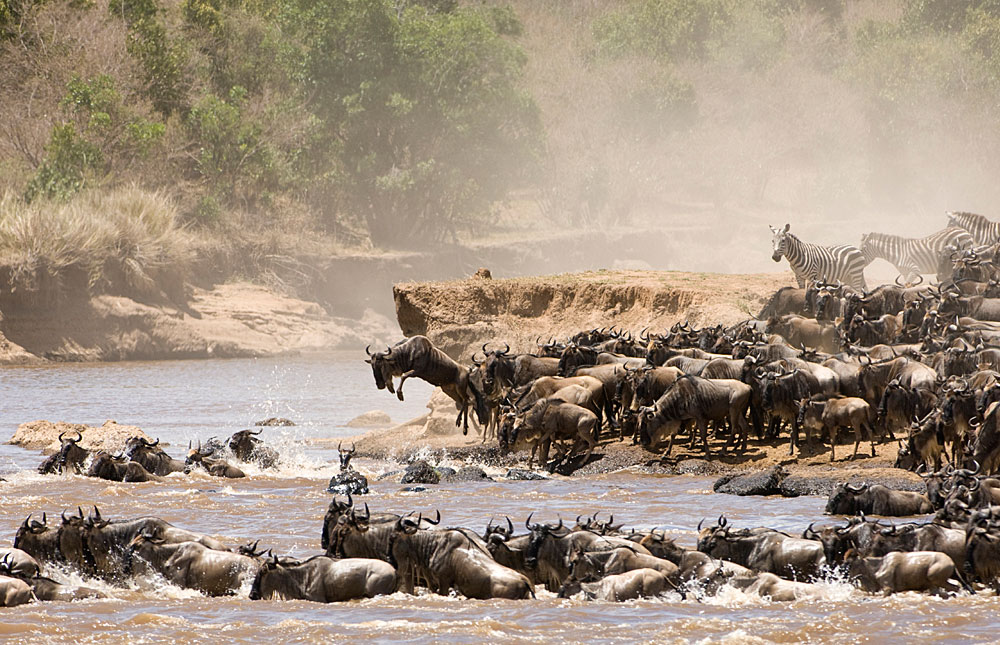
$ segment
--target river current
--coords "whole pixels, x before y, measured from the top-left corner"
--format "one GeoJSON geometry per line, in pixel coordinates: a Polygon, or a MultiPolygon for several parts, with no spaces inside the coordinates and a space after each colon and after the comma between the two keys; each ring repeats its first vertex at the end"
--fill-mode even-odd
{"type": "MultiPolygon", "coordinates": [[[[248,479],[222,480],[199,474],[173,474],[163,482],[117,483],[77,476],[39,476],[34,470],[44,457],[36,451],[0,444],[0,545],[11,545],[17,527],[29,513],[47,512],[51,523],[61,511],[96,505],[107,519],[156,515],[178,526],[210,534],[234,546],[255,540],[281,554],[303,557],[319,553],[322,518],[332,497],[323,489],[337,469],[336,438],[359,433],[345,423],[362,412],[381,408],[398,423],[423,414],[431,389],[417,380],[407,381],[407,402],[376,390],[362,355],[339,354],[259,360],[187,361],[8,368],[0,371],[0,438],[7,440],[21,422],[42,419],[99,425],[108,419],[137,426],[168,444],[168,453],[183,458],[188,441],[232,434],[270,416],[288,417],[298,425],[266,429],[263,437],[282,454],[277,472],[247,468],[248,479]]],[[[246,588],[233,597],[211,598],[151,578],[124,589],[86,580],[110,595],[109,599],[40,603],[0,610],[0,641],[34,643],[412,642],[416,643],[603,642],[723,643],[992,642],[1000,641],[1000,601],[988,594],[943,599],[909,592],[886,598],[863,594],[835,578],[824,581],[824,599],[780,604],[725,588],[719,596],[698,601],[675,596],[617,604],[560,599],[538,587],[538,600],[480,601],[421,593],[334,604],[293,601],[249,601],[246,588]]],[[[467,526],[481,533],[488,520],[510,515],[517,528],[532,511],[536,520],[548,521],[601,511],[635,528],[662,527],[684,545],[693,547],[698,520],[726,515],[735,527],[764,525],[795,533],[823,517],[824,498],[741,498],[711,493],[712,479],[694,476],[658,477],[627,470],[609,474],[538,481],[505,481],[438,485],[421,492],[405,492],[400,484],[375,479],[401,467],[397,462],[359,459],[353,464],[369,478],[373,492],[365,498],[373,511],[442,513],[442,525],[467,526]]],[[[76,575],[55,570],[53,577],[82,582],[76,575]]],[[[488,473],[500,478],[504,471],[486,467],[488,473]]]]}

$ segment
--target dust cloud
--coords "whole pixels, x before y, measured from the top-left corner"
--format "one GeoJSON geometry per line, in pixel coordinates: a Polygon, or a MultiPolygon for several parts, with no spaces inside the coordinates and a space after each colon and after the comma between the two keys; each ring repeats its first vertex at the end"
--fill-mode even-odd
{"type": "MultiPolygon", "coordinates": [[[[622,3],[600,0],[542,3],[519,0],[513,3],[526,29],[519,42],[528,54],[528,86],[539,105],[546,129],[546,160],[541,192],[513,200],[501,221],[562,230],[596,229],[608,233],[610,243],[606,255],[592,258],[592,268],[646,268],[747,273],[786,271],[788,262],[772,263],[768,225],[785,225],[806,242],[859,245],[863,232],[878,231],[918,237],[945,227],[949,210],[967,210],[995,217],[1000,188],[1000,130],[995,127],[1000,111],[985,60],[969,52],[966,33],[911,27],[913,2],[894,1],[737,3],[736,15],[716,35],[706,38],[702,56],[603,55],[595,26],[610,14],[655,2],[622,3]],[[785,8],[771,15],[748,8],[760,5],[785,8]],[[645,241],[631,240],[624,231],[641,231],[645,241]]],[[[866,273],[882,282],[896,276],[892,267],[878,260],[866,273]]]]}

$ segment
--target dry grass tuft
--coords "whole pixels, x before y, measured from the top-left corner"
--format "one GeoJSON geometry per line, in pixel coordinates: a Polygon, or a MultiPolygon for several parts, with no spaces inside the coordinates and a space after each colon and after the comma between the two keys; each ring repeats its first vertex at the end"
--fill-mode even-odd
{"type": "Polygon", "coordinates": [[[68,203],[38,201],[28,204],[10,192],[0,193],[0,265],[10,270],[11,287],[32,288],[41,277],[58,277],[71,268],[87,271],[91,286],[103,280],[114,282],[113,276],[121,276],[130,288],[147,290],[153,286],[155,273],[163,268],[182,273],[193,257],[190,235],[179,226],[177,208],[164,192],[149,192],[136,187],[127,187],[109,191],[93,191],[82,194],[68,203]]]}

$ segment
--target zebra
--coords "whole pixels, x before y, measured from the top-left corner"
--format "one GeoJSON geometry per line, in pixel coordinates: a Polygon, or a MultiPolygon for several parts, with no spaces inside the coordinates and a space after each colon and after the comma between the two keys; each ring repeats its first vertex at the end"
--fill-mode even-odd
{"type": "Polygon", "coordinates": [[[778,263],[783,256],[787,258],[800,288],[805,288],[807,280],[822,279],[826,281],[838,281],[848,285],[859,291],[864,291],[866,287],[863,271],[867,263],[865,257],[857,247],[848,245],[828,247],[803,242],[789,232],[790,225],[786,224],[783,230],[770,227],[772,232],[773,260],[778,263]]]}
{"type": "Polygon", "coordinates": [[[946,212],[949,227],[959,227],[968,231],[978,246],[991,246],[1000,242],[1000,224],[978,214],[966,212],[950,212],[946,212]]]}
{"type": "Polygon", "coordinates": [[[922,274],[936,274],[939,281],[944,282],[952,277],[952,259],[956,251],[968,249],[974,245],[973,237],[965,229],[958,227],[949,227],[921,238],[907,238],[891,234],[875,233],[865,233],[861,239],[861,250],[865,257],[866,264],[877,258],[882,258],[894,265],[907,282],[911,282],[922,274]]]}

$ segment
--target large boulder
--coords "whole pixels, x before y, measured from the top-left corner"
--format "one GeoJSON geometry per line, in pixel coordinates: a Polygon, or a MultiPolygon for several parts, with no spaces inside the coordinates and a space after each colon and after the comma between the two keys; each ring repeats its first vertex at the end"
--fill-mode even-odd
{"type": "Polygon", "coordinates": [[[103,425],[98,427],[62,422],[39,421],[20,424],[9,443],[29,449],[39,449],[45,454],[52,454],[58,451],[60,447],[59,435],[63,433],[73,437],[77,431],[83,436],[78,445],[88,450],[103,450],[114,453],[124,448],[126,442],[133,437],[141,437],[150,442],[154,439],[145,433],[138,426],[122,425],[113,420],[107,420],[103,425]]]}
{"type": "Polygon", "coordinates": [[[400,481],[403,484],[438,484],[440,481],[440,475],[430,464],[423,460],[420,460],[408,466],[400,481]]]}
{"type": "Polygon", "coordinates": [[[713,486],[715,492],[740,496],[771,495],[784,495],[781,485],[786,475],[780,464],[766,470],[743,474],[727,475],[717,480],[713,486]]]}
{"type": "MultiPolygon", "coordinates": [[[[455,424],[458,413],[455,402],[439,388],[435,388],[427,405],[430,412],[424,427],[425,435],[447,436],[462,433],[462,427],[455,424]]],[[[470,425],[475,416],[470,405],[470,425]]]]}
{"type": "Polygon", "coordinates": [[[443,476],[442,480],[447,483],[460,482],[489,481],[494,481],[483,469],[477,466],[464,466],[457,471],[443,476]]]}
{"type": "Polygon", "coordinates": [[[352,419],[346,423],[346,427],[358,427],[362,428],[381,427],[390,427],[392,423],[391,417],[386,413],[380,410],[374,410],[362,414],[352,419]]]}

